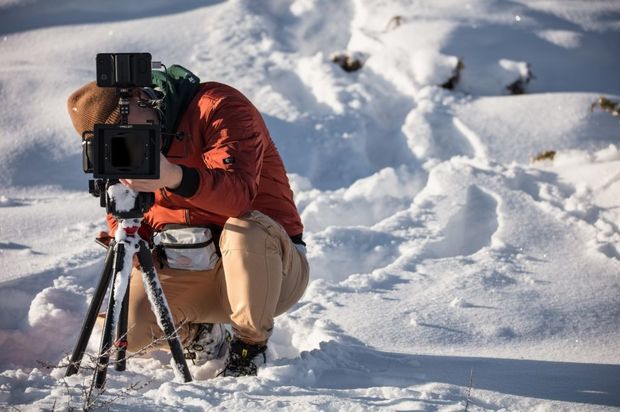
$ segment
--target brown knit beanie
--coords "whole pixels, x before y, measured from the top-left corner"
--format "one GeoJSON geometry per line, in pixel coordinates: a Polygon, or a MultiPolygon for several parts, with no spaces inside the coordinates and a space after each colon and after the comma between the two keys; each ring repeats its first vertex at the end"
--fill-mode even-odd
{"type": "MultiPolygon", "coordinates": [[[[116,124],[120,122],[121,118],[118,102],[119,98],[115,88],[107,88],[97,87],[95,80],[83,86],[71,94],[68,99],[67,104],[69,114],[74,127],[81,137],[84,131],[92,131],[95,124],[116,124]]],[[[139,94],[139,90],[134,89],[134,94],[139,94]]]]}

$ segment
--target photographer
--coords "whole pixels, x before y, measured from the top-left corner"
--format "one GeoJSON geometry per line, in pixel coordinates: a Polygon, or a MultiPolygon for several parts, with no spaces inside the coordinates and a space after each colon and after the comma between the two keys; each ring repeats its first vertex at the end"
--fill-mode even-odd
{"type": "MultiPolygon", "coordinates": [[[[130,104],[129,124],[160,124],[163,132],[159,179],[120,179],[121,184],[136,191],[155,193],[155,204],[145,215],[139,232],[142,238],[157,243],[155,256],[160,281],[175,321],[188,358],[199,366],[212,359],[225,359],[224,376],[255,375],[259,361],[264,362],[268,339],[272,332],[275,317],[291,308],[302,296],[308,283],[309,271],[302,234],[303,229],[283,163],[258,110],[238,91],[226,85],[213,82],[201,83],[196,76],[179,66],[173,66],[165,72],[153,72],[154,88],[134,88],[130,104]],[[224,323],[232,324],[233,337],[229,337],[224,323]]],[[[97,87],[93,81],[76,91],[68,98],[68,111],[75,128],[80,135],[98,123],[117,124],[121,119],[115,89],[97,87]]],[[[143,287],[140,272],[134,267],[130,281],[128,346],[129,351],[138,351],[162,335],[143,287]]],[[[113,216],[108,216],[110,236],[114,236],[117,224],[113,216]]]]}

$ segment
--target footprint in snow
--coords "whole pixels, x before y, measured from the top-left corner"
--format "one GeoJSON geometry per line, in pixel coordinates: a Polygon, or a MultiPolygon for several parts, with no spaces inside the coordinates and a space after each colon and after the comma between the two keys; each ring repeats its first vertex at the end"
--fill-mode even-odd
{"type": "Polygon", "coordinates": [[[499,228],[498,211],[498,202],[494,196],[476,185],[468,187],[465,203],[449,220],[443,230],[443,239],[428,245],[425,250],[431,257],[442,258],[471,255],[486,247],[491,245],[493,236],[499,228]]]}

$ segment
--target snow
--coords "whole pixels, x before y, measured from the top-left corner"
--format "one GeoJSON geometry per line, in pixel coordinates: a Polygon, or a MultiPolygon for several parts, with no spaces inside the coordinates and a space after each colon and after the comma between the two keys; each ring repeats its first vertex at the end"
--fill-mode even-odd
{"type": "MultiPolygon", "coordinates": [[[[81,172],[81,146],[66,113],[66,96],[95,76],[94,55],[99,52],[150,51],[155,60],[186,66],[203,79],[229,83],[244,92],[260,109],[284,159],[304,225],[312,280],[304,297],[289,313],[277,318],[266,364],[256,377],[212,379],[215,364],[192,370],[194,383],[177,383],[168,352],[129,359],[126,373],[109,370],[106,391],[92,399],[98,408],[117,410],[442,410],[576,410],[599,411],[620,407],[620,208],[620,120],[593,104],[601,95],[620,102],[619,64],[620,6],[617,1],[501,0],[393,0],[197,1],[105,2],[6,0],[0,2],[0,175],[0,349],[0,409],[41,410],[82,408],[91,377],[89,355],[80,373],[66,379],[61,365],[73,348],[103,266],[104,251],[91,240],[105,225],[99,201],[87,193],[87,176],[81,172]],[[362,69],[347,73],[331,61],[332,53],[343,53],[363,60],[362,69]],[[523,95],[509,95],[507,85],[532,76],[523,95]],[[460,60],[463,66],[453,91],[437,87],[453,76],[460,60]],[[555,151],[553,159],[531,160],[544,151],[555,151]]],[[[98,352],[99,331],[94,332],[87,353],[98,352]]]]}
{"type": "Polygon", "coordinates": [[[107,196],[109,199],[114,201],[114,205],[115,209],[119,212],[124,212],[131,211],[135,207],[135,203],[138,193],[120,184],[115,184],[110,186],[107,190],[107,196]]]}
{"type": "Polygon", "coordinates": [[[567,30],[540,30],[537,34],[542,38],[558,46],[564,47],[568,49],[573,49],[579,47],[581,43],[580,38],[581,37],[580,33],[567,30]]]}

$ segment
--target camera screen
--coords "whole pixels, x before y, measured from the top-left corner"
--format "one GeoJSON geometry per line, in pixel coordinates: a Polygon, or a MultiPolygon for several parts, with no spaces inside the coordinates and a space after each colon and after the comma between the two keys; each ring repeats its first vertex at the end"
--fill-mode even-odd
{"type": "Polygon", "coordinates": [[[152,58],[150,53],[99,53],[96,57],[97,85],[100,87],[145,87],[151,85],[151,60],[152,58]]]}
{"type": "Polygon", "coordinates": [[[128,133],[120,133],[110,139],[111,151],[110,162],[112,167],[120,169],[126,168],[132,170],[141,166],[145,159],[145,154],[148,143],[143,136],[139,136],[128,133]]]}

